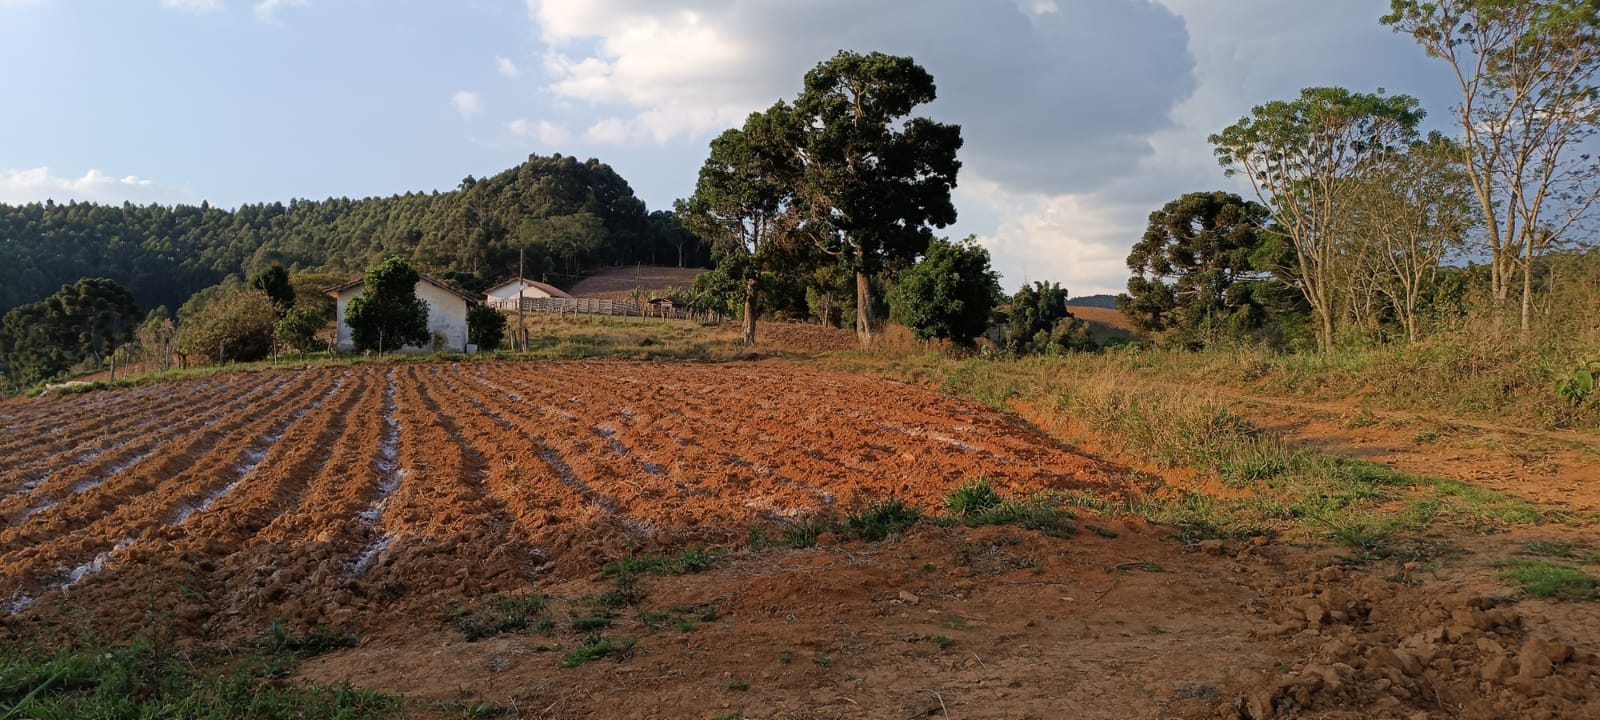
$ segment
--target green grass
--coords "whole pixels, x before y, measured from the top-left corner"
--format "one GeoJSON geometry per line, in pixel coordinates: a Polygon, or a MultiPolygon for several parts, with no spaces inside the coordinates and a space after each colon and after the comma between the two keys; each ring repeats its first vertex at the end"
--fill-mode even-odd
{"type": "Polygon", "coordinates": [[[1600,580],[1572,564],[1545,560],[1528,560],[1512,560],[1505,565],[1506,569],[1499,574],[1499,578],[1520,584],[1525,592],[1534,597],[1552,599],[1590,601],[1600,598],[1600,580]]]}
{"type": "Polygon", "coordinates": [[[702,572],[708,569],[726,553],[702,548],[694,548],[674,555],[666,556],[641,556],[610,563],[604,567],[604,573],[612,576],[643,574],[648,573],[658,575],[678,575],[702,572]]]}
{"type": "Polygon", "coordinates": [[[470,641],[525,629],[546,611],[545,596],[535,593],[519,595],[494,594],[490,596],[476,609],[457,608],[450,618],[451,623],[470,641]]]}
{"type": "Polygon", "coordinates": [[[872,541],[882,540],[894,535],[902,534],[915,525],[922,517],[921,511],[908,505],[900,498],[892,496],[884,499],[868,503],[847,515],[838,531],[844,537],[872,541]]]}
{"type": "Polygon", "coordinates": [[[266,649],[284,645],[282,638],[253,641],[248,649],[213,653],[184,651],[143,641],[114,646],[91,644],[68,648],[44,649],[15,645],[0,648],[0,718],[179,718],[202,720],[249,717],[266,719],[331,718],[362,720],[393,717],[400,707],[400,700],[347,685],[311,686],[282,680],[303,653],[321,645],[321,639],[296,651],[266,649]]]}
{"type": "Polygon", "coordinates": [[[631,649],[633,644],[632,640],[615,641],[595,633],[585,638],[582,644],[564,654],[560,664],[564,668],[573,668],[613,654],[621,653],[631,649]]]}

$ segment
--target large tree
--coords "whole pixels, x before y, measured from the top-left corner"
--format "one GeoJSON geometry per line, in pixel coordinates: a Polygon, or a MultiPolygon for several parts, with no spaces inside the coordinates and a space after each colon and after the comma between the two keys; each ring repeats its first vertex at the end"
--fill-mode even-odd
{"type": "Polygon", "coordinates": [[[1430,56],[1444,60],[1452,70],[1463,100],[1455,109],[1462,131],[1466,171],[1477,199],[1488,246],[1492,298],[1502,306],[1508,300],[1517,270],[1522,274],[1521,329],[1528,331],[1531,320],[1533,286],[1532,267],[1540,254],[1562,239],[1595,204],[1600,190],[1600,170],[1589,143],[1600,122],[1600,5],[1591,0],[1391,0],[1391,12],[1381,20],[1398,32],[1412,35],[1430,56]]]}
{"type": "Polygon", "coordinates": [[[864,345],[870,341],[873,330],[871,277],[889,262],[908,263],[929,244],[932,227],[945,227],[957,219],[950,196],[961,163],[955,157],[962,143],[959,126],[909,116],[918,106],[936,99],[933,77],[910,58],[874,52],[866,55],[844,51],[806,73],[803,91],[793,106],[800,130],[801,198],[812,218],[827,230],[827,250],[840,256],[856,275],[856,330],[864,345]]]}
{"type": "Polygon", "coordinates": [[[274,340],[274,331],[278,321],[275,304],[265,292],[235,283],[219,290],[199,303],[189,304],[181,311],[177,339],[178,350],[185,358],[198,357],[214,363],[247,362],[263,359],[271,352],[274,340]]]}
{"type": "Polygon", "coordinates": [[[1340,230],[1351,181],[1372,159],[1416,139],[1416,127],[1424,114],[1415,98],[1405,95],[1363,94],[1336,87],[1304,88],[1297,99],[1260,104],[1237,123],[1210,137],[1218,160],[1231,174],[1242,173],[1248,178],[1259,200],[1268,208],[1277,228],[1294,245],[1293,265],[1283,269],[1316,315],[1318,348],[1328,352],[1335,343],[1335,319],[1346,252],[1340,230]]]}
{"type": "Polygon", "coordinates": [[[1150,214],[1146,231],[1127,257],[1127,266],[1134,273],[1128,282],[1128,292],[1117,297],[1117,306],[1135,327],[1147,332],[1194,331],[1206,325],[1255,326],[1262,314],[1248,285],[1262,277],[1251,260],[1262,244],[1262,229],[1268,214],[1265,207],[1230,192],[1189,192],[1150,214]]]}
{"type": "Polygon", "coordinates": [[[742,128],[727,130],[711,142],[709,155],[701,169],[694,195],[677,206],[686,227],[711,242],[712,252],[726,273],[742,282],[744,312],[742,338],[747,345],[755,343],[760,275],[767,270],[776,245],[793,240],[801,228],[794,206],[798,171],[793,113],[788,105],[779,101],[766,111],[750,114],[742,128]]]}
{"type": "Polygon", "coordinates": [[[426,346],[432,337],[427,326],[428,304],[416,296],[415,287],[420,278],[418,271],[402,258],[393,257],[367,269],[363,293],[350,301],[346,309],[345,322],[351,329],[351,338],[356,350],[382,353],[405,346],[426,346]]]}
{"type": "Polygon", "coordinates": [[[970,237],[960,242],[937,238],[931,241],[921,262],[901,274],[899,283],[891,293],[890,301],[900,319],[918,339],[942,338],[967,347],[987,329],[991,312],[1002,296],[998,274],[991,268],[989,252],[970,237]]]}

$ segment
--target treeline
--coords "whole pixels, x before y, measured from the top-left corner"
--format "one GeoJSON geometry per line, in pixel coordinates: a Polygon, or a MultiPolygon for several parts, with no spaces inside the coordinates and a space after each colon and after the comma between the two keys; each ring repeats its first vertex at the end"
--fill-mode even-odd
{"type": "Polygon", "coordinates": [[[564,283],[589,266],[633,263],[703,266],[709,259],[696,238],[682,228],[670,211],[651,212],[613,168],[594,159],[583,161],[560,155],[531,157],[519,166],[485,179],[465,178],[456,190],[353,200],[348,198],[248,204],[231,211],[210,206],[102,205],[91,203],[0,205],[0,314],[46,297],[84,277],[105,277],[131,292],[140,308],[180,307],[191,295],[232,275],[248,276],[278,263],[293,271],[319,270],[353,276],[386,257],[403,256],[424,269],[447,276],[470,289],[517,273],[520,251],[528,275],[564,283]]]}

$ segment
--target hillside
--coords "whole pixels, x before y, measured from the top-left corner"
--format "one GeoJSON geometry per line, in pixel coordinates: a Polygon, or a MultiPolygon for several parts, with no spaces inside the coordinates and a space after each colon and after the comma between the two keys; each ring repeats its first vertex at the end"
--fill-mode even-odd
{"type": "Polygon", "coordinates": [[[398,254],[433,272],[469,274],[490,281],[517,273],[519,248],[525,248],[527,273],[572,278],[584,265],[670,262],[682,255],[691,265],[705,262],[698,243],[678,226],[670,212],[650,213],[625,180],[601,161],[558,156],[530,156],[526,162],[489,178],[465,178],[455,190],[360,199],[338,198],[247,204],[231,211],[211,206],[112,206],[89,203],[0,205],[0,313],[40,299],[82,277],[107,277],[131,291],[142,309],[163,305],[174,310],[195,292],[233,274],[244,275],[276,262],[292,268],[355,273],[382,257],[398,254]]]}
{"type": "Polygon", "coordinates": [[[686,288],[691,285],[696,277],[707,271],[701,268],[656,267],[652,266],[631,266],[611,268],[590,274],[570,288],[570,292],[575,298],[628,299],[635,290],[654,291],[664,291],[670,288],[686,288]]]}

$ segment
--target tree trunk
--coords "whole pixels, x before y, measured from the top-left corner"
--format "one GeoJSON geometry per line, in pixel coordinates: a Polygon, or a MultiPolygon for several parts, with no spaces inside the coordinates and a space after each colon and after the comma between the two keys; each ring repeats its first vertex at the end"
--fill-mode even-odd
{"type": "Polygon", "coordinates": [[[857,270],[856,277],[857,294],[856,313],[856,328],[859,342],[864,350],[871,345],[873,329],[872,324],[870,278],[864,270],[857,270]]]}
{"type": "Polygon", "coordinates": [[[742,342],[747,345],[754,345],[756,340],[757,288],[757,282],[755,278],[749,278],[746,282],[744,305],[744,313],[742,333],[742,342]]]}
{"type": "Polygon", "coordinates": [[[1520,321],[1519,328],[1522,335],[1527,338],[1531,331],[1531,317],[1533,286],[1532,279],[1533,261],[1531,243],[1525,255],[1526,259],[1523,269],[1523,283],[1520,313],[1520,321]]]}

